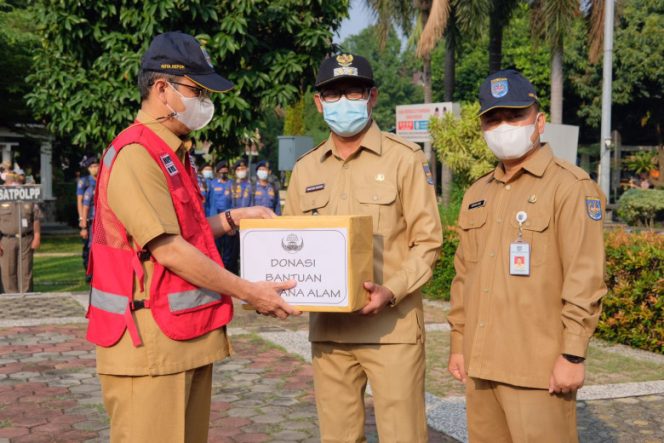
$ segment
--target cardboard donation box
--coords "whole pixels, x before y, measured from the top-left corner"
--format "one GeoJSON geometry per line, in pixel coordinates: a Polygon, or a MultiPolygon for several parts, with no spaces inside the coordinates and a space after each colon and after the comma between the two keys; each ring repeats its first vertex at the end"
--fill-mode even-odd
{"type": "Polygon", "coordinates": [[[351,312],[362,308],[369,300],[362,282],[373,281],[373,243],[372,220],[371,216],[298,216],[267,219],[242,219],[240,225],[241,265],[242,278],[252,281],[280,281],[295,280],[298,286],[283,292],[282,297],[290,304],[302,311],[333,312],[351,312]]]}

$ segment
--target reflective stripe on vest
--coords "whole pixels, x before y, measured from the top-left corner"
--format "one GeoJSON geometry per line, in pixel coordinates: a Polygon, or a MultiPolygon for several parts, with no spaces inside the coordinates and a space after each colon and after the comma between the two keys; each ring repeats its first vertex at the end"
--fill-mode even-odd
{"type": "Polygon", "coordinates": [[[191,309],[217,301],[221,300],[221,295],[212,291],[205,289],[196,289],[168,294],[169,307],[171,312],[176,312],[191,309]]]}
{"type": "Polygon", "coordinates": [[[117,152],[114,146],[112,144],[107,150],[104,156],[103,161],[105,167],[107,168],[111,168],[112,164],[117,152]]]}
{"type": "Polygon", "coordinates": [[[90,301],[91,305],[98,309],[116,314],[124,314],[127,308],[128,300],[127,296],[118,295],[102,291],[93,287],[91,293],[91,299],[90,301]]]}

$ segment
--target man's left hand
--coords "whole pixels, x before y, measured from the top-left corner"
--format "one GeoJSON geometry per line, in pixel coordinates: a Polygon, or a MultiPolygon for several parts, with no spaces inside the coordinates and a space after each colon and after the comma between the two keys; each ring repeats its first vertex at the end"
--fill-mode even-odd
{"type": "Polygon", "coordinates": [[[567,360],[561,355],[557,358],[550,378],[549,387],[549,393],[567,393],[576,391],[583,386],[585,377],[585,363],[572,363],[567,360]]]}
{"type": "Polygon", "coordinates": [[[33,250],[37,250],[40,246],[41,242],[40,237],[35,236],[31,244],[31,249],[33,250]]]}
{"type": "Polygon", "coordinates": [[[365,282],[364,287],[369,293],[369,302],[358,312],[362,315],[375,315],[382,311],[386,305],[390,303],[394,299],[394,295],[390,289],[372,282],[365,282]]]}

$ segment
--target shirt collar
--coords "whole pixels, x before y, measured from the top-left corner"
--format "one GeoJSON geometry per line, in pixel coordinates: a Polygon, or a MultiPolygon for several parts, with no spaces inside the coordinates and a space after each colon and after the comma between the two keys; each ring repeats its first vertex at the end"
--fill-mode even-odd
{"type": "MultiPolygon", "coordinates": [[[[542,177],[553,157],[553,154],[551,148],[548,143],[544,143],[519,167],[522,169],[538,177],[542,177]]],[[[504,182],[505,173],[502,162],[494,169],[493,178],[499,181],[504,182]]]]}
{"type": "MultiPolygon", "coordinates": [[[[380,156],[382,152],[382,134],[376,122],[374,120],[362,139],[360,147],[371,151],[380,156]]],[[[324,161],[331,153],[338,157],[331,134],[323,145],[320,160],[324,161]]]]}
{"type": "Polygon", "coordinates": [[[183,141],[175,134],[149,114],[143,110],[139,110],[136,120],[150,129],[170,147],[175,152],[183,146],[183,141]]]}

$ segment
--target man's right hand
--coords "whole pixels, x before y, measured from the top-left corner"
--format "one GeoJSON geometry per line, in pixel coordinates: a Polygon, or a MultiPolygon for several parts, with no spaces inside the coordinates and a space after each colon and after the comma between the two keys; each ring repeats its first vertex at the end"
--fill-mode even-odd
{"type": "Polygon", "coordinates": [[[464,358],[463,354],[450,354],[448,365],[448,370],[453,377],[458,380],[465,384],[467,380],[467,376],[465,370],[465,366],[464,358]]]}
{"type": "Polygon", "coordinates": [[[252,290],[244,300],[255,308],[258,313],[284,319],[291,315],[297,316],[302,314],[296,310],[282,299],[280,295],[282,291],[296,286],[296,283],[293,279],[285,282],[259,282],[253,283],[252,290]]]}

